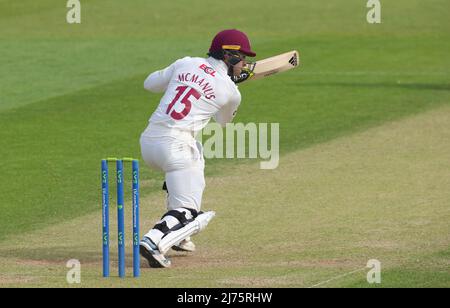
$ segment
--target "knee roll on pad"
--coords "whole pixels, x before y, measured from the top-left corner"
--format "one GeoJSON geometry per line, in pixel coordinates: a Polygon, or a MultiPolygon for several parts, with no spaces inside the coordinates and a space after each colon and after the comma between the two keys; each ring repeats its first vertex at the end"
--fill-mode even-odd
{"type": "Polygon", "coordinates": [[[187,208],[179,208],[177,209],[168,211],[167,213],[163,215],[160,221],[155,225],[153,229],[159,230],[162,234],[162,238],[164,237],[172,231],[177,230],[183,227],[194,220],[198,216],[198,212],[196,210],[187,208]]]}

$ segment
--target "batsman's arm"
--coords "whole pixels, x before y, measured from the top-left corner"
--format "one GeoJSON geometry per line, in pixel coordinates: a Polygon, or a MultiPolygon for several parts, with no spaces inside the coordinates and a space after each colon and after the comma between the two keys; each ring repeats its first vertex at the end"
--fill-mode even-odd
{"type": "Polygon", "coordinates": [[[237,92],[226,105],[225,105],[216,113],[214,117],[215,121],[221,125],[223,128],[228,123],[232,122],[233,119],[236,114],[241,101],[241,96],[239,92],[237,92]]]}
{"type": "Polygon", "coordinates": [[[170,66],[162,70],[154,72],[148,76],[144,82],[144,88],[149,91],[151,92],[158,93],[164,92],[166,90],[171,78],[173,71],[174,70],[173,65],[170,66]]]}
{"type": "Polygon", "coordinates": [[[154,72],[148,76],[144,82],[144,88],[150,92],[159,93],[165,92],[172,77],[173,73],[178,65],[186,58],[184,58],[176,61],[172,64],[164,69],[154,72]]]}

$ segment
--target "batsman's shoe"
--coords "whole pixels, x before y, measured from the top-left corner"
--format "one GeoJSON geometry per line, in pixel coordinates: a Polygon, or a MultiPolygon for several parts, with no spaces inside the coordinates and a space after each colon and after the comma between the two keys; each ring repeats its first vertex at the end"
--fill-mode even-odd
{"type": "Polygon", "coordinates": [[[190,236],[182,241],[177,245],[172,246],[172,249],[176,251],[189,252],[194,252],[196,248],[196,247],[192,240],[191,242],[190,236]]]}
{"type": "Polygon", "coordinates": [[[171,266],[171,261],[162,254],[160,252],[155,244],[149,238],[145,237],[141,240],[140,245],[140,253],[148,262],[150,267],[155,268],[167,268],[171,266]]]}

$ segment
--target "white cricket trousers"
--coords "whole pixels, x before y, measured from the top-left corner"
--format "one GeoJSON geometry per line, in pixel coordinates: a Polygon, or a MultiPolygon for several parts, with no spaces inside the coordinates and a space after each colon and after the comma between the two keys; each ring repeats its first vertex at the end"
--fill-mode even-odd
{"type": "Polygon", "coordinates": [[[171,210],[182,207],[190,208],[200,212],[202,196],[205,186],[203,149],[201,143],[195,140],[194,138],[185,140],[172,137],[151,137],[142,135],[140,141],[142,156],[146,164],[155,170],[165,172],[165,179],[168,190],[167,201],[167,209],[171,210]]]}

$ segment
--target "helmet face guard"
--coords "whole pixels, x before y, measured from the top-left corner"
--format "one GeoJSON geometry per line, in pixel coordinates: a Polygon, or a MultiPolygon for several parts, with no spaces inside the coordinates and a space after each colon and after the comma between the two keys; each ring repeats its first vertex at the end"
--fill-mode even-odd
{"type": "MultiPolygon", "coordinates": [[[[223,49],[223,55],[227,55],[230,57],[225,62],[228,66],[228,74],[235,83],[239,83],[253,76],[253,71],[255,67],[256,63],[252,62],[246,60],[246,55],[241,52],[237,50],[231,50],[223,49]],[[241,61],[245,61],[246,64],[242,68],[241,72],[239,76],[234,76],[234,66],[241,62],[241,61]]],[[[228,47],[227,45],[223,47],[228,47]]]]}
{"type": "Polygon", "coordinates": [[[254,70],[256,65],[256,62],[248,62],[248,60],[245,68],[245,69],[250,72],[253,73],[254,70]]]}
{"type": "Polygon", "coordinates": [[[234,66],[240,62],[245,60],[245,55],[244,55],[238,51],[232,50],[223,49],[224,53],[224,55],[228,55],[229,56],[228,63],[233,66],[234,66]]]}
{"type": "Polygon", "coordinates": [[[246,55],[241,52],[237,52],[232,50],[223,50],[224,55],[228,55],[230,57],[228,61],[230,65],[234,66],[235,65],[242,61],[245,61],[246,65],[243,67],[245,67],[250,70],[253,71],[254,67],[255,67],[256,63],[252,61],[249,61],[246,57],[246,55]]]}
{"type": "Polygon", "coordinates": [[[229,55],[229,59],[226,62],[228,66],[234,66],[240,62],[245,60],[246,62],[246,69],[253,71],[255,64],[254,62],[247,60],[246,55],[241,52],[240,52],[233,50],[227,50],[223,49],[221,50],[212,52],[208,52],[208,55],[216,59],[221,60],[225,60],[225,55],[229,55]]]}

